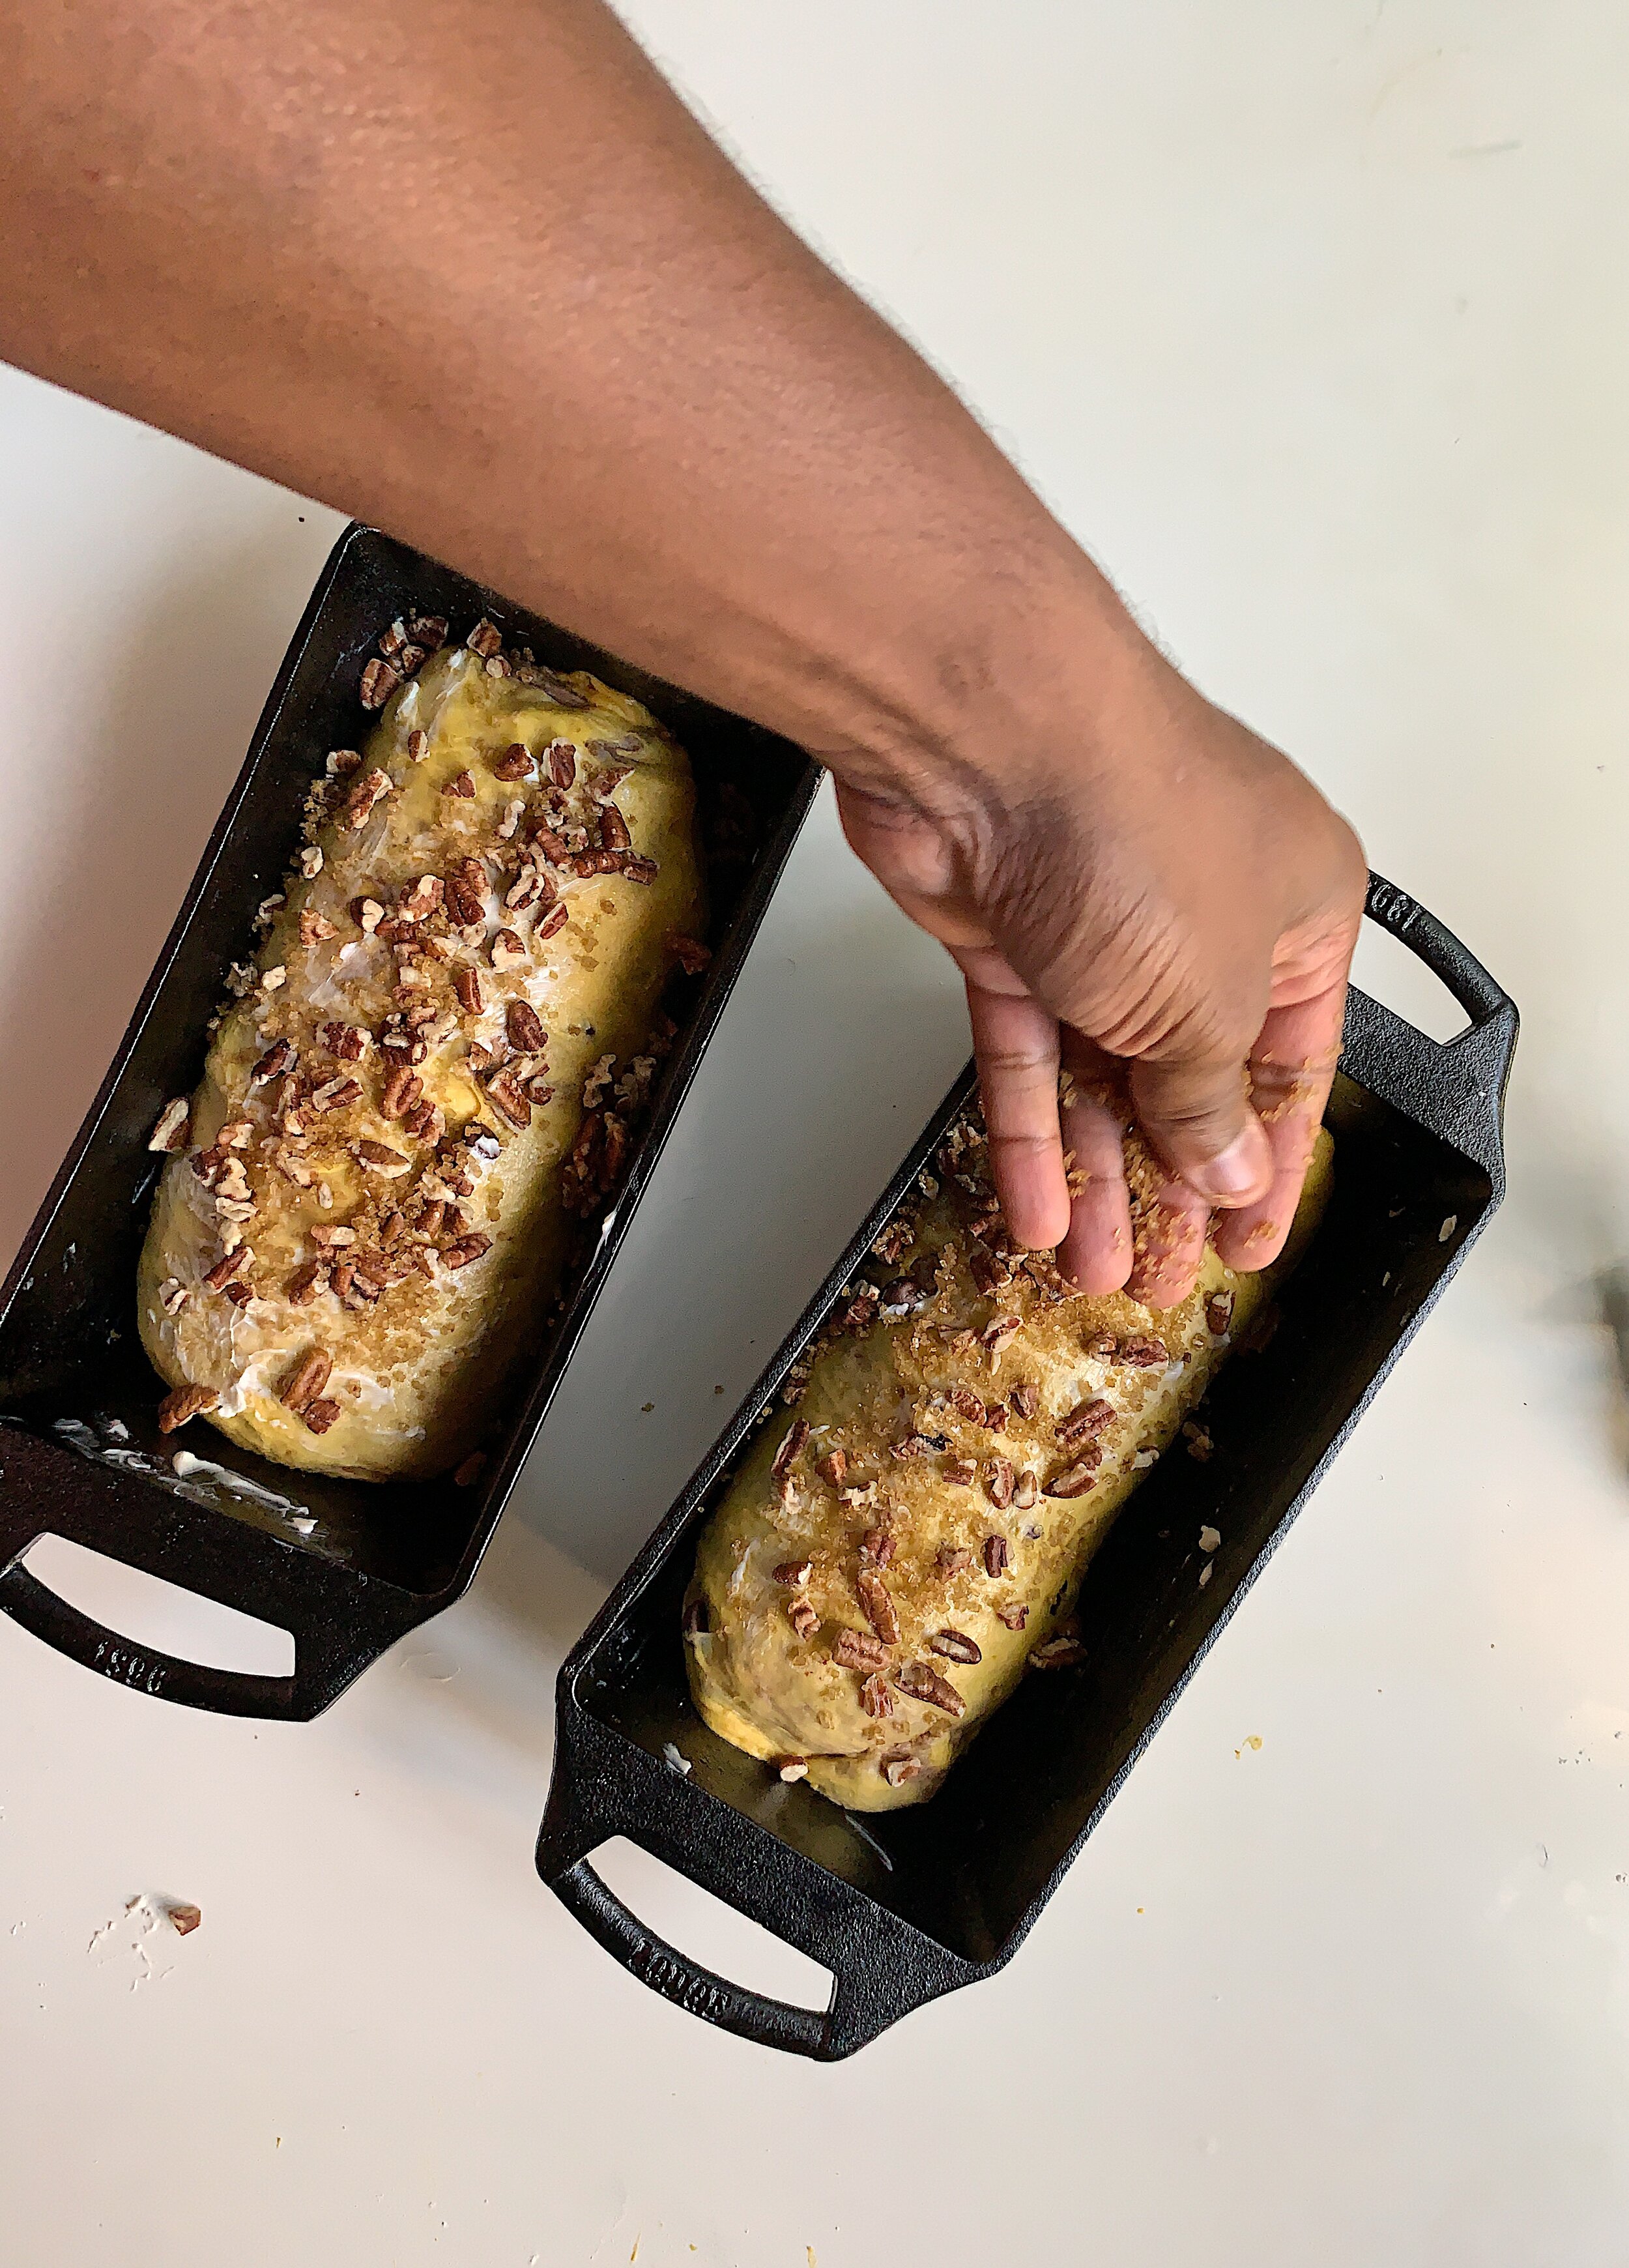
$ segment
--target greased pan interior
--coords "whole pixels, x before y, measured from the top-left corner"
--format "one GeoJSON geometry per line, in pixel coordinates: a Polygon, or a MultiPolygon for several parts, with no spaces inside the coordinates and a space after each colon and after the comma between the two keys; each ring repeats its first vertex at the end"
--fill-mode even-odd
{"type": "Polygon", "coordinates": [[[309,1718],[405,1631],[444,1609],[466,1589],[600,1287],[818,787],[819,769],[789,742],[627,665],[372,530],[353,526],[335,547],[285,658],[245,762],[118,1055],[0,1292],[0,1609],[89,1666],[166,1698],[246,1713],[309,1718]],[[708,865],[714,961],[701,982],[678,983],[667,1005],[682,1027],[622,1188],[555,1328],[545,1336],[478,1484],[361,1483],[293,1473],[237,1448],[202,1425],[161,1440],[154,1421],[162,1390],[134,1330],[136,1266],[161,1160],[145,1146],[162,1103],[196,1085],[229,964],[246,956],[256,906],[278,886],[298,842],[303,798],[332,747],[356,746],[371,724],[356,696],[363,666],[393,618],[416,612],[445,615],[457,634],[485,614],[554,666],[586,667],[647,703],[690,754],[708,865]],[[58,1533],[293,1631],[297,1662],[292,1678],[249,1678],[131,1647],[54,1596],[18,1561],[44,1532],[58,1533]],[[189,1475],[182,1494],[171,1462],[180,1447],[224,1470],[238,1485],[189,1475]]]}
{"type": "Polygon", "coordinates": [[[846,2055],[925,1999],[990,1975],[1012,1955],[1102,1811],[1503,1193],[1502,1096],[1517,1027],[1514,1005],[1427,909],[1375,877],[1368,909],[1442,976],[1473,1019],[1458,1040],[1441,1046],[1361,992],[1349,999],[1344,1065],[1327,1116],[1336,1138],[1333,1197],[1316,1238],[1277,1297],[1280,1320],[1266,1347],[1226,1365],[1204,1406],[1215,1447],[1208,1462],[1169,1455],[1146,1477],[1091,1564],[1078,1602],[1086,1658],[1081,1669],[1032,1675],[989,1722],[928,1804],[857,1817],[773,1773],[710,1733],[690,1704],[679,1631],[680,1606],[699,1529],[728,1485],[737,1449],[851,1276],[865,1271],[870,1242],[973,1089],[970,1073],[954,1091],[706,1462],[561,1670],[554,1782],[539,1844],[539,1870],[602,1943],[655,1989],[710,2021],[758,2041],[827,2059],[846,2055]],[[745,1991],[660,1941],[611,1894],[589,1861],[599,1842],[627,1835],[829,1968],[835,1981],[827,2009],[804,2010],[745,1991]],[[1204,1523],[1223,1538],[1211,1559],[1197,1548],[1204,1523]]]}

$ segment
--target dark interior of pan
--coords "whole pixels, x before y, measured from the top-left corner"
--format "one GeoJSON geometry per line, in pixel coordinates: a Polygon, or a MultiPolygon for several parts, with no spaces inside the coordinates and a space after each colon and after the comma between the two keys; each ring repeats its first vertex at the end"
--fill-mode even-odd
{"type": "Polygon", "coordinates": [[[562,1671],[555,1783],[539,1845],[539,1869],[601,1940],[657,1989],[730,2029],[811,2054],[844,2054],[916,2002],[966,1982],[1007,1958],[1366,1402],[1503,1194],[1500,1105],[1515,1028],[1515,1009],[1489,977],[1423,909],[1376,879],[1369,906],[1447,976],[1473,1015],[1471,1030],[1444,1047],[1359,992],[1349,1002],[1345,1063],[1326,1117],[1336,1141],[1332,1198],[1317,1235],[1278,1298],[1278,1322],[1266,1345],[1224,1366],[1205,1404],[1214,1449],[1207,1462],[1169,1454],[1131,1498],[1090,1565],[1080,1596],[1083,1666],[1031,1675],[972,1742],[934,1799],[922,1806],[856,1816],[738,1752],[704,1726],[688,1698],[679,1616],[698,1531],[723,1491],[759,1412],[851,1276],[863,1270],[869,1243],[971,1091],[970,1080],[953,1094],[703,1468],[562,1671]],[[700,1972],[619,1905],[586,1862],[595,1841],[627,1834],[826,1963],[837,1977],[833,2010],[810,2017],[700,1972]],[[1201,1526],[1221,1530],[1214,1557],[1200,1550],[1201,1526]]]}
{"type": "Polygon", "coordinates": [[[818,782],[818,769],[793,746],[506,604],[495,595],[373,531],[353,526],[336,547],[283,663],[246,762],[115,1062],[0,1294],[0,1607],[95,1667],[180,1700],[309,1716],[400,1632],[446,1604],[467,1584],[711,1033],[818,782]],[[303,799],[331,747],[354,746],[371,723],[357,703],[361,668],[393,619],[417,612],[445,615],[456,637],[485,614],[554,667],[586,667],[648,703],[691,755],[708,866],[714,962],[701,981],[677,977],[668,1005],[681,1030],[609,1225],[585,1258],[563,1314],[538,1348],[478,1484],[360,1483],[290,1473],[195,1424],[180,1436],[159,1437],[155,1415],[162,1391],[135,1330],[135,1271],[161,1160],[146,1145],[161,1105],[196,1084],[229,963],[246,957],[256,906],[279,886],[298,843],[303,799]],[[15,1561],[35,1535],[55,1530],[294,1631],[297,1662],[293,1680],[238,1678],[143,1659],[62,1608],[15,1561]],[[181,1447],[232,1476],[176,1476],[172,1459],[181,1447]]]}

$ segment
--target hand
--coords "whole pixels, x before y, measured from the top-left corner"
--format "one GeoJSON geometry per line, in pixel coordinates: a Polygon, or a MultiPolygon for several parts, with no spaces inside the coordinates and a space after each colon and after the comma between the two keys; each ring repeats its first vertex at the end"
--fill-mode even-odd
{"type": "Polygon", "coordinates": [[[1197,693],[1126,621],[1111,662],[1081,710],[1061,704],[987,760],[945,765],[935,787],[839,784],[840,807],[850,843],[908,914],[947,946],[964,973],[995,1172],[1012,1234],[1030,1248],[1058,1247],[1063,1270],[1090,1293],[1126,1288],[1153,1307],[1170,1306],[1192,1289],[1214,1207],[1218,1251],[1235,1268],[1258,1270],[1275,1258],[1288,1234],[1339,1053],[1348,968],[1362,915],[1368,867],[1355,836],[1288,759],[1197,693]],[[1134,1116],[1162,1167],[1150,1237],[1134,1253],[1121,1134],[1134,1116]]]}

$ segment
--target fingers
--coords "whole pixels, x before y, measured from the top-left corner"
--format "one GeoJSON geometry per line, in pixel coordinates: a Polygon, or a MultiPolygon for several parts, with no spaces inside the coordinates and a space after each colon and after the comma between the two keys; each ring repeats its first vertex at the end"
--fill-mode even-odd
{"type": "Polygon", "coordinates": [[[1211,1208],[1185,1181],[1175,1176],[1168,1178],[1146,1211],[1126,1288],[1130,1296],[1157,1310],[1177,1306],[1193,1289],[1203,1259],[1211,1208]]]}
{"type": "Polygon", "coordinates": [[[1216,1224],[1215,1244],[1220,1256],[1231,1267],[1254,1271],[1278,1257],[1291,1227],[1339,1058],[1346,988],[1343,976],[1312,998],[1269,1011],[1251,1060],[1253,1101],[1267,1137],[1273,1160],[1272,1184],[1259,1202],[1223,1214],[1216,1224]]]}
{"type": "Polygon", "coordinates": [[[1035,1250],[1060,1245],[1069,1226],[1070,1200],[1063,1161],[1058,1099],[1059,1034],[1056,1020],[1024,990],[994,989],[967,975],[967,997],[993,1169],[1010,1233],[1020,1244],[1035,1250]]]}
{"type": "Polygon", "coordinates": [[[1131,1090],[1138,1117],[1163,1160],[1204,1201],[1219,1207],[1247,1207],[1266,1197],[1273,1181],[1273,1160],[1266,1132],[1247,1099],[1242,1060],[1236,1057],[1210,1054],[1169,1060],[1137,1059],[1130,1067],[1131,1090]]]}

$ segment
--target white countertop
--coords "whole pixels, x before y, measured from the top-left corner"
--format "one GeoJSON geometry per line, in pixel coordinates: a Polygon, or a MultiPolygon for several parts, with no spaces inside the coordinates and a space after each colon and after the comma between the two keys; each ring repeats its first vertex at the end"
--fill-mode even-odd
{"type": "MultiPolygon", "coordinates": [[[[356,2264],[774,2268],[1066,2262],[1097,2268],[1619,2268],[1629,2216],[1629,1443],[1592,1283],[1629,1245],[1625,1215],[1629,399],[1629,14],[1603,0],[1541,11],[1444,0],[1120,0],[1112,4],[641,0],[636,19],[782,206],[942,364],[1201,682],[1291,747],[1356,820],[1374,860],[1455,926],[1518,998],[1527,1021],[1508,1112],[1513,1195],[1003,1977],[926,2009],[841,2067],[753,2050],[663,2003],[612,1964],[535,1879],[556,1666],[960,1065],[966,1041],[950,971],[846,857],[828,807],[811,823],[569,1381],[471,1596],[305,1727],[196,1716],[104,1683],[0,1622],[0,2252],[18,2268],[356,2268],[356,2264]],[[127,1900],[195,1900],[203,1926],[183,1940],[127,1900]]],[[[337,518],[33,382],[0,377],[0,1263],[15,1247],[106,1064],[232,776],[337,518]]],[[[743,1981],[808,1998],[808,1967],[635,1852],[606,1869],[654,1926],[743,1981]]],[[[57,1578],[137,1639],[250,1663],[255,1641],[209,1608],[58,1558],[57,1578]]],[[[1438,1009],[1382,944],[1365,971],[1398,1005],[1438,1009]]]]}

